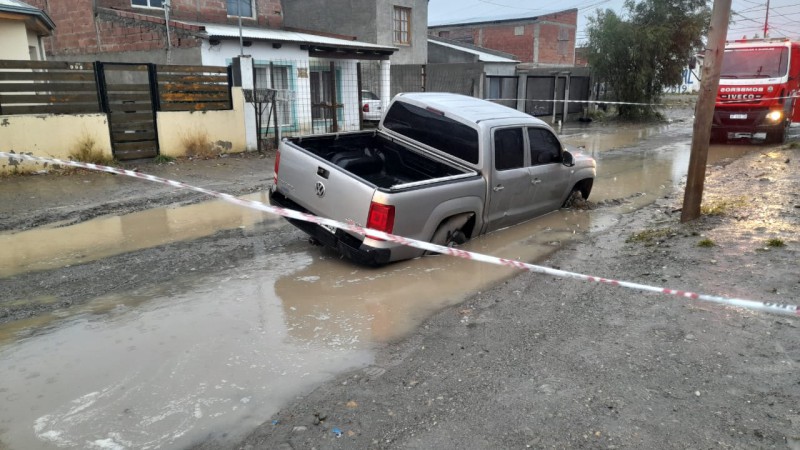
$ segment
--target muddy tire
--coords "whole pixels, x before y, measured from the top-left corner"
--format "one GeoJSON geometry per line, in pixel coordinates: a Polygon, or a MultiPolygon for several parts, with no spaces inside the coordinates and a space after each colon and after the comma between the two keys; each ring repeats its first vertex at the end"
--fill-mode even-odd
{"type": "Polygon", "coordinates": [[[562,205],[562,208],[569,208],[575,205],[585,202],[585,201],[580,190],[574,189],[567,198],[562,205]]]}
{"type": "Polygon", "coordinates": [[[768,131],[765,143],[770,144],[782,144],[786,141],[787,130],[788,126],[784,126],[779,129],[768,131]]]}
{"type": "Polygon", "coordinates": [[[584,206],[591,192],[593,185],[593,179],[585,179],[577,183],[572,189],[570,193],[562,204],[562,208],[567,208],[575,206],[584,206]]]}
{"type": "Polygon", "coordinates": [[[710,144],[722,144],[727,140],[722,137],[725,135],[723,131],[717,130],[712,130],[710,136],[710,144]]]}
{"type": "MultiPolygon", "coordinates": [[[[465,230],[468,231],[473,219],[474,214],[468,213],[451,217],[445,220],[439,225],[431,238],[430,242],[439,245],[448,247],[460,245],[465,243],[470,239],[465,230]]],[[[426,252],[427,255],[432,252],[426,252]]]]}

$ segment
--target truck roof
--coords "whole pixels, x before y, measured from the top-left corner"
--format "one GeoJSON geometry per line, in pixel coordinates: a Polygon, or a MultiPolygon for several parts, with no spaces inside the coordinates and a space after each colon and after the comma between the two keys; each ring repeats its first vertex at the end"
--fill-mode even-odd
{"type": "Polygon", "coordinates": [[[534,122],[540,125],[546,123],[528,114],[493,102],[459,94],[447,93],[432,93],[407,93],[399,94],[403,100],[421,107],[429,107],[444,112],[451,117],[458,117],[466,121],[477,123],[482,121],[490,120],[516,118],[534,122]]]}
{"type": "Polygon", "coordinates": [[[762,47],[790,47],[799,45],[798,41],[793,41],[788,38],[760,38],[756,39],[748,39],[732,40],[726,41],[726,48],[739,48],[762,47]]]}

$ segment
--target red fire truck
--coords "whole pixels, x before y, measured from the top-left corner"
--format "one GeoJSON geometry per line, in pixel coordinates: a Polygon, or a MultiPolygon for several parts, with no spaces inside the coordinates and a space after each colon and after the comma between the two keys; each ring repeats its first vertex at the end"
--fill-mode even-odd
{"type": "Polygon", "coordinates": [[[717,95],[711,136],[712,142],[743,139],[768,142],[783,142],[788,128],[792,121],[800,123],[800,43],[786,38],[769,38],[731,41],[726,43],[721,71],[720,84],[717,95]]]}

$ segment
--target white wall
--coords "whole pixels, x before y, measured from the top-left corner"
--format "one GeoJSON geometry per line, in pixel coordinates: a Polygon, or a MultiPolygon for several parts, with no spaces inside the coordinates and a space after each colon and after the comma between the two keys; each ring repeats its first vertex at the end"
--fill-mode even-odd
{"type": "MultiPolygon", "coordinates": [[[[308,105],[306,106],[293,108],[291,112],[295,126],[291,128],[287,127],[282,129],[282,133],[293,134],[306,134],[311,132],[311,118],[308,50],[301,50],[299,44],[281,44],[281,48],[277,49],[270,43],[254,41],[250,47],[243,47],[244,54],[252,57],[254,66],[268,65],[270,61],[277,65],[287,65],[291,67],[290,80],[290,88],[293,92],[298,105],[308,105]]],[[[231,63],[232,59],[240,55],[239,39],[231,39],[212,46],[206,40],[202,46],[201,51],[202,65],[225,66],[231,63]]],[[[254,133],[255,122],[253,113],[248,113],[247,120],[248,135],[254,133]]],[[[247,107],[252,110],[252,106],[247,107]]]]}
{"type": "Polygon", "coordinates": [[[29,60],[28,41],[27,31],[24,22],[18,21],[13,21],[0,19],[0,59],[21,60],[29,60]]]}
{"type": "MultiPolygon", "coordinates": [[[[245,55],[250,55],[256,67],[268,66],[271,61],[277,66],[290,67],[289,87],[292,92],[294,105],[290,112],[293,124],[280,128],[283,135],[303,135],[322,131],[323,125],[313,126],[311,102],[310,69],[312,65],[328,67],[330,60],[309,59],[308,50],[301,50],[300,45],[283,43],[279,49],[274,48],[272,43],[254,41],[251,46],[243,48],[245,55]]],[[[340,97],[343,107],[339,128],[340,131],[351,131],[360,129],[357,78],[357,60],[334,60],[341,87],[340,97]]],[[[218,66],[225,66],[231,63],[232,59],[240,55],[239,39],[229,39],[213,46],[206,42],[202,45],[201,56],[203,65],[218,66]]],[[[254,112],[249,112],[246,119],[247,123],[248,135],[253,135],[255,128],[254,112]]]]}
{"type": "Polygon", "coordinates": [[[27,32],[28,42],[28,46],[36,49],[36,53],[35,60],[46,60],[45,52],[42,47],[42,43],[37,33],[30,31],[27,32]]]}
{"type": "Polygon", "coordinates": [[[490,76],[514,76],[516,73],[516,63],[484,63],[484,71],[485,75],[490,76]]]}

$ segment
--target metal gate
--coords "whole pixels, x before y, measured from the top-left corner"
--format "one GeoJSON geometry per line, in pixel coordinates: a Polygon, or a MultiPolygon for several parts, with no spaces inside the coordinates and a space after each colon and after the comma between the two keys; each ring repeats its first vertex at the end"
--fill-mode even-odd
{"type": "Polygon", "coordinates": [[[156,121],[156,114],[158,98],[156,89],[155,66],[150,64],[112,63],[100,62],[97,68],[103,109],[107,113],[114,159],[125,160],[155,157],[159,154],[156,121]]]}

